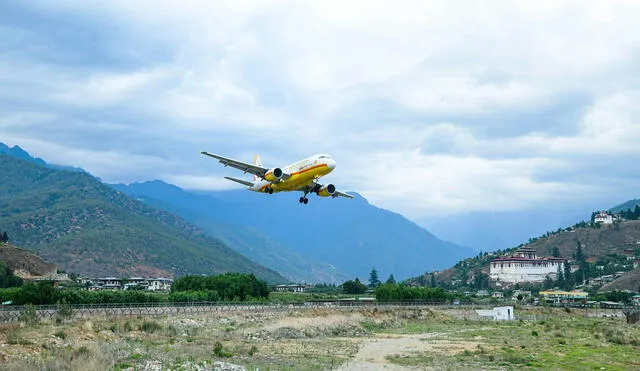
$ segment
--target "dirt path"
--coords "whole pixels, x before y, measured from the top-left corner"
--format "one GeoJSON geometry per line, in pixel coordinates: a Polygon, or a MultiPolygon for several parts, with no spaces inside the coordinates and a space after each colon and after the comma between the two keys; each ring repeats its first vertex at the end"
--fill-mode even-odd
{"type": "Polygon", "coordinates": [[[429,334],[396,335],[388,334],[380,334],[373,338],[365,340],[361,345],[360,349],[354,358],[336,370],[341,371],[382,370],[400,371],[415,370],[431,370],[434,368],[427,366],[402,366],[391,363],[386,357],[391,356],[416,356],[427,352],[430,354],[454,354],[462,352],[465,350],[473,350],[478,346],[478,342],[437,340],[431,340],[429,339],[439,337],[444,334],[436,333],[429,334]]]}
{"type": "Polygon", "coordinates": [[[385,357],[392,355],[409,355],[419,353],[425,350],[426,341],[420,340],[425,338],[424,334],[418,335],[384,335],[369,339],[364,341],[359,351],[352,360],[339,368],[338,371],[382,370],[417,370],[422,368],[406,367],[390,363],[385,357]]]}

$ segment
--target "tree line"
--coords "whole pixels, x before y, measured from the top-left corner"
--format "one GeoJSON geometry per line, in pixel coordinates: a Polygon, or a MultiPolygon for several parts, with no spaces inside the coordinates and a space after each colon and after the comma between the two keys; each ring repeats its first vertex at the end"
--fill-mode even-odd
{"type": "Polygon", "coordinates": [[[60,303],[77,304],[139,303],[170,302],[176,303],[187,302],[201,302],[261,300],[268,298],[269,290],[265,282],[257,280],[253,274],[230,273],[214,276],[185,276],[175,280],[170,293],[157,293],[134,290],[100,290],[96,291],[76,290],[59,290],[53,280],[23,283],[20,278],[14,279],[7,275],[2,275],[4,265],[0,261],[0,283],[6,283],[0,291],[0,301],[5,302],[9,301],[16,305],[32,304],[37,305],[44,305],[60,303]]]}

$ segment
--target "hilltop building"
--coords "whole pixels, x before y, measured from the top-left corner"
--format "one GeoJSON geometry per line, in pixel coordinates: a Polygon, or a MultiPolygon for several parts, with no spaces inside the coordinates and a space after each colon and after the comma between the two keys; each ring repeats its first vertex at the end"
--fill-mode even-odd
{"type": "Polygon", "coordinates": [[[596,223],[609,224],[613,224],[614,220],[614,216],[611,214],[605,211],[601,211],[597,213],[596,213],[594,217],[594,222],[596,223]]]}
{"type": "Polygon", "coordinates": [[[495,282],[496,286],[508,285],[521,282],[543,282],[548,275],[555,280],[559,267],[561,270],[565,259],[553,257],[539,257],[535,249],[523,247],[517,250],[515,255],[510,257],[502,257],[492,260],[490,264],[490,278],[495,282]]]}

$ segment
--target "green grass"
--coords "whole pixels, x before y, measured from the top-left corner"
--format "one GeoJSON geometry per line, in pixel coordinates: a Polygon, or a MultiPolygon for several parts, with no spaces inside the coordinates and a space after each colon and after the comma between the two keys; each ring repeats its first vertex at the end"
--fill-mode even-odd
{"type": "Polygon", "coordinates": [[[429,365],[436,368],[453,368],[484,369],[488,368],[529,369],[591,370],[603,367],[607,370],[627,370],[640,368],[640,328],[636,326],[629,326],[621,319],[590,319],[576,316],[567,318],[550,319],[543,323],[503,322],[477,323],[466,321],[455,321],[447,323],[432,323],[428,321],[410,321],[397,328],[389,329],[395,333],[439,333],[436,337],[427,340],[444,339],[453,342],[478,342],[478,349],[472,351],[467,350],[451,355],[428,351],[411,356],[393,356],[388,358],[391,362],[405,366],[422,366],[429,365]]]}

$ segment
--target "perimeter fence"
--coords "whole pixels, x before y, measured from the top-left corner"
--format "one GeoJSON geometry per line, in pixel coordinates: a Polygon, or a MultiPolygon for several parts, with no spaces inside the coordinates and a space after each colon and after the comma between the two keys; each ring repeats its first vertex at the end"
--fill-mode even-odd
{"type": "MultiPolygon", "coordinates": [[[[413,309],[427,308],[448,309],[454,313],[458,313],[457,317],[470,319],[478,316],[474,313],[476,309],[489,309],[497,306],[493,304],[479,304],[465,303],[455,304],[443,302],[427,302],[405,301],[398,302],[358,301],[320,301],[291,304],[271,303],[224,302],[146,303],[90,304],[65,304],[30,306],[18,306],[6,305],[0,307],[0,323],[18,322],[27,313],[36,320],[53,319],[60,317],[71,318],[112,317],[142,316],[144,317],[178,315],[192,315],[196,316],[226,312],[270,312],[327,308],[338,310],[348,310],[370,308],[392,309],[396,308],[413,309]]],[[[635,309],[631,307],[618,309],[574,308],[569,309],[578,315],[590,317],[624,317],[624,309],[635,309]]],[[[516,308],[514,320],[521,319],[525,321],[538,321],[557,316],[543,313],[535,314],[518,313],[516,308]]]]}

